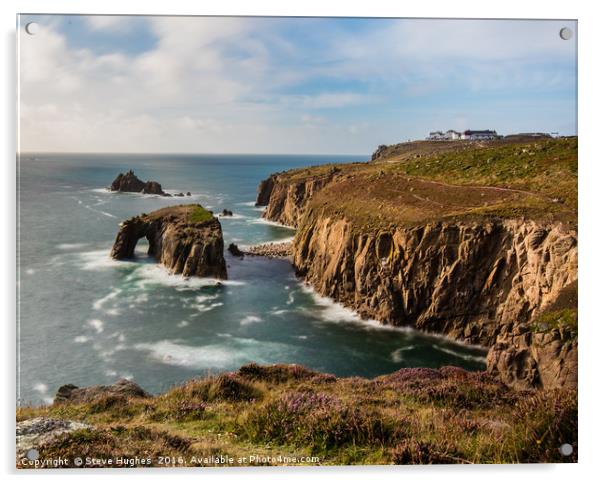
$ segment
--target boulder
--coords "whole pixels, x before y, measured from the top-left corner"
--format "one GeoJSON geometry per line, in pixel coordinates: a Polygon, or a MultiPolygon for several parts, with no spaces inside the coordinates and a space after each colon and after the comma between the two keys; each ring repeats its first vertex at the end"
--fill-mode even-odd
{"type": "Polygon", "coordinates": [[[111,385],[107,386],[103,385],[99,385],[81,388],[71,384],[64,385],[59,388],[54,399],[54,404],[58,404],[67,402],[72,403],[82,403],[89,402],[104,396],[135,397],[150,397],[152,396],[134,382],[126,379],[121,379],[111,385]]]}
{"type": "Polygon", "coordinates": [[[242,257],[244,256],[244,254],[239,248],[236,244],[232,243],[228,246],[228,250],[233,256],[242,257]]]}

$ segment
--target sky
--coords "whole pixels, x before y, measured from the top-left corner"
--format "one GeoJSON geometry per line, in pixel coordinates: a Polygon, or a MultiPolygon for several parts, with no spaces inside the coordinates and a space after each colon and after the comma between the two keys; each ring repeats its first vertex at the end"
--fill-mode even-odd
{"type": "Polygon", "coordinates": [[[495,129],[500,135],[521,132],[558,132],[562,135],[577,134],[576,101],[577,88],[576,21],[304,18],[86,16],[28,15],[18,18],[19,112],[19,152],[43,152],[368,154],[379,145],[425,138],[431,130],[495,129]],[[558,33],[563,26],[575,32],[571,40],[562,40],[558,33]],[[39,25],[36,35],[29,35],[24,28],[31,21],[39,25]]]}

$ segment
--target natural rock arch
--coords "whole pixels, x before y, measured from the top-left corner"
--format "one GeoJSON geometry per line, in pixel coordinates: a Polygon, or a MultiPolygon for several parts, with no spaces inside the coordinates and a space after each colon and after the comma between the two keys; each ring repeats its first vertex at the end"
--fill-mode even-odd
{"type": "Polygon", "coordinates": [[[186,276],[196,276],[213,277],[223,279],[227,278],[226,266],[223,251],[224,247],[221,226],[217,219],[199,205],[181,205],[161,209],[151,213],[134,217],[122,222],[111,252],[111,257],[118,260],[133,258],[138,241],[145,236],[149,243],[148,253],[174,273],[180,273],[186,276]],[[197,222],[199,213],[206,216],[197,222]]]}

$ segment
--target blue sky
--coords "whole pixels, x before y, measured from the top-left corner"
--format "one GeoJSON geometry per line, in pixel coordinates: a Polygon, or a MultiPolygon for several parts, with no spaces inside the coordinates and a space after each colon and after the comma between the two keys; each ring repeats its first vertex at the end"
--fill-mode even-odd
{"type": "Polygon", "coordinates": [[[495,129],[502,134],[536,131],[576,134],[576,40],[563,41],[557,32],[566,25],[576,31],[575,21],[268,18],[138,17],[86,16],[22,16],[19,23],[20,116],[20,150],[27,151],[278,153],[370,153],[377,145],[424,138],[431,130],[495,129]],[[23,26],[34,20],[41,26],[35,37],[24,33],[23,26]]]}

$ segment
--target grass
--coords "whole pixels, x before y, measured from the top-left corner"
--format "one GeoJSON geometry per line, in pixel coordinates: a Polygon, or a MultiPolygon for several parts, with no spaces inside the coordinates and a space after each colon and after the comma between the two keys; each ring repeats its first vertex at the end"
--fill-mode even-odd
{"type": "Polygon", "coordinates": [[[278,458],[317,458],[320,464],[502,463],[576,461],[577,451],[569,457],[562,457],[557,448],[566,441],[577,448],[577,400],[575,391],[514,391],[481,372],[467,372],[459,368],[425,369],[407,369],[373,379],[341,378],[315,372],[299,366],[248,364],[236,372],[192,380],[155,397],[98,400],[83,404],[60,404],[43,407],[22,407],[17,410],[17,420],[42,416],[78,420],[93,424],[94,428],[62,436],[38,448],[42,457],[139,455],[154,458],[166,454],[183,459],[178,464],[195,466],[200,462],[190,458],[228,455],[241,464],[283,464],[278,458]],[[241,459],[251,455],[260,457],[253,463],[241,459]]]}
{"type": "Polygon", "coordinates": [[[442,147],[425,142],[397,146],[376,162],[327,165],[292,170],[278,175],[278,183],[297,184],[313,179],[328,177],[332,180],[310,198],[306,211],[312,216],[328,216],[334,218],[345,218],[353,223],[354,229],[364,232],[404,225],[413,226],[427,222],[446,220],[469,220],[525,218],[548,222],[560,221],[577,226],[577,138],[546,139],[527,142],[449,143],[442,147]]]}
{"type": "Polygon", "coordinates": [[[209,211],[199,205],[194,206],[189,214],[189,221],[193,223],[203,223],[212,219],[213,219],[213,214],[209,211]]]}

